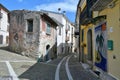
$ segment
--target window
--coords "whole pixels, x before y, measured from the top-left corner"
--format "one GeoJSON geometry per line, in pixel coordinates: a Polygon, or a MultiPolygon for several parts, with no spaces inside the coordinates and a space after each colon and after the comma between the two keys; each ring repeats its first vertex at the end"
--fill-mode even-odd
{"type": "Polygon", "coordinates": [[[59,35],[61,35],[61,27],[59,27],[59,35]]]}
{"type": "Polygon", "coordinates": [[[6,36],[6,41],[7,45],[9,42],[9,38],[10,37],[6,36]]]}
{"type": "Polygon", "coordinates": [[[70,30],[70,25],[68,25],[68,30],[70,30]]]}
{"type": "Polygon", "coordinates": [[[51,26],[48,22],[47,24],[46,29],[46,34],[51,34],[51,26]]]}
{"type": "Polygon", "coordinates": [[[0,12],[0,20],[3,16],[3,13],[0,12]]]}
{"type": "Polygon", "coordinates": [[[0,35],[0,44],[3,44],[3,35],[0,35]]]}
{"type": "Polygon", "coordinates": [[[28,32],[33,32],[33,20],[27,20],[28,30],[28,32]]]}

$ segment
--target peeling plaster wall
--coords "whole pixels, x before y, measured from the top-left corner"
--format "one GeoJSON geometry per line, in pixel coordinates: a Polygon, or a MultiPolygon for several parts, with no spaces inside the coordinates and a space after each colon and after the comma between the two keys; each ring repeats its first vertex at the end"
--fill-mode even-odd
{"type": "Polygon", "coordinates": [[[46,32],[46,25],[47,27],[46,21],[42,19],[41,22],[42,23],[41,26],[42,26],[40,30],[41,30],[40,33],[41,31],[40,38],[40,52],[44,58],[46,54],[47,56],[46,47],[48,44],[50,47],[48,52],[49,56],[49,58],[55,58],[55,55],[53,54],[57,54],[55,51],[57,46],[56,41],[56,28],[55,30],[56,27],[51,24],[51,31],[50,35],[47,35],[46,32]]]}
{"type": "Polygon", "coordinates": [[[10,12],[10,39],[9,43],[10,42],[9,46],[11,51],[13,51],[23,55],[30,56],[36,59],[38,59],[38,57],[40,57],[44,60],[46,59],[44,59],[46,55],[46,46],[49,45],[50,47],[48,51],[49,55],[49,59],[54,58],[55,58],[56,48],[56,26],[54,26],[54,24],[50,22],[45,19],[45,20],[41,17],[42,13],[41,12],[33,11],[19,10],[14,11],[10,12]],[[32,20],[33,22],[33,30],[32,32],[28,32],[28,20],[32,20]],[[49,22],[51,26],[51,31],[50,35],[46,34],[46,28],[47,24],[45,23],[49,22]]]}
{"type": "Polygon", "coordinates": [[[24,55],[35,57],[36,57],[38,51],[39,43],[39,39],[40,23],[40,14],[36,12],[21,10],[18,10],[10,12],[10,33],[9,31],[10,35],[10,42],[9,40],[10,44],[9,43],[10,50],[11,50],[15,52],[20,53],[24,55]],[[33,32],[27,32],[27,20],[30,20],[28,19],[33,19],[33,32]]]}

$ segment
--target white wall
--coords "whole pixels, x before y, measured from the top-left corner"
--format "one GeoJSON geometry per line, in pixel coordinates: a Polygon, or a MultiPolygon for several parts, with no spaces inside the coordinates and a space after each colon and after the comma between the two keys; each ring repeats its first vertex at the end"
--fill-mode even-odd
{"type": "Polygon", "coordinates": [[[58,55],[62,53],[62,47],[65,47],[63,45],[65,42],[65,25],[64,27],[65,23],[65,20],[62,14],[56,13],[47,12],[49,13],[47,14],[51,17],[56,19],[57,21],[63,25],[63,27],[59,26],[58,25],[57,32],[57,53],[58,55]],[[59,35],[59,30],[61,27],[61,35],[59,35]]]}
{"type": "MultiPolygon", "coordinates": [[[[54,18],[60,23],[64,26],[62,27],[61,28],[61,35],[59,35],[59,32],[60,26],[58,26],[57,31],[57,54],[65,53],[65,48],[66,44],[65,46],[66,41],[65,43],[66,37],[66,28],[69,24],[70,28],[70,31],[68,32],[69,34],[70,39],[69,39],[68,43],[71,43],[72,39],[71,41],[72,37],[71,39],[72,30],[72,26],[73,28],[73,32],[74,30],[74,28],[68,20],[66,18],[63,14],[57,13],[52,12],[54,13],[50,12],[48,12],[48,14],[49,16],[54,18]],[[64,48],[62,53],[62,46],[64,48]]],[[[71,46],[71,45],[70,44],[70,46],[71,46]]]]}
{"type": "MultiPolygon", "coordinates": [[[[8,45],[6,44],[6,37],[9,36],[9,32],[7,30],[9,26],[9,24],[8,24],[8,13],[2,9],[1,8],[2,18],[0,19],[0,35],[3,35],[3,44],[2,45],[8,45]]],[[[1,45],[1,44],[0,45],[1,45]]]]}

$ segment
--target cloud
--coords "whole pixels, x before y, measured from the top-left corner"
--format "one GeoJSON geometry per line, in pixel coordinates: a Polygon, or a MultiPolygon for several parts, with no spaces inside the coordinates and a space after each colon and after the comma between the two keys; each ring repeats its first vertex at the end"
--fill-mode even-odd
{"type": "Polygon", "coordinates": [[[78,0],[65,0],[62,2],[50,3],[38,5],[34,8],[36,8],[36,10],[41,10],[42,9],[52,11],[58,11],[58,8],[61,8],[62,11],[73,12],[75,12],[77,7],[78,0]]]}

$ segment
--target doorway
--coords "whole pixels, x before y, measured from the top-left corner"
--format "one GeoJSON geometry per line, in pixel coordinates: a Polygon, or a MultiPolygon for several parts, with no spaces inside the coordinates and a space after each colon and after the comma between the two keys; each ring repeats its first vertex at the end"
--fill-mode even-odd
{"type": "Polygon", "coordinates": [[[0,44],[3,44],[3,35],[0,35],[0,44]]]}
{"type": "MultiPolygon", "coordinates": [[[[85,60],[84,51],[84,46],[81,46],[81,60],[84,64],[85,60]]],[[[81,37],[82,35],[81,40],[82,44],[84,41],[84,28],[81,32],[81,37]]]]}
{"type": "Polygon", "coordinates": [[[92,30],[90,28],[87,33],[87,42],[88,46],[87,49],[88,47],[88,52],[87,59],[88,61],[93,62],[93,52],[92,47],[93,49],[92,42],[92,30]]]}
{"type": "Polygon", "coordinates": [[[46,49],[45,61],[48,61],[49,59],[49,53],[50,45],[48,45],[47,44],[46,49]]]}

